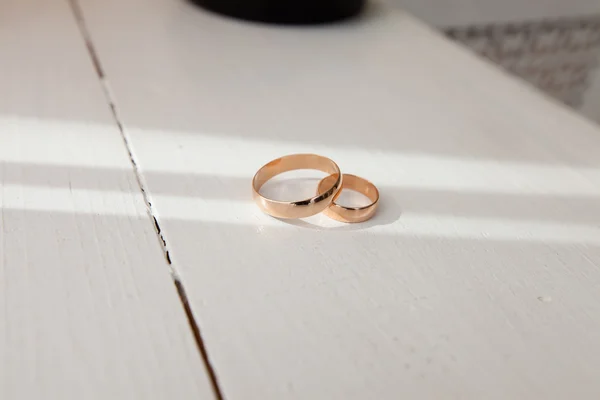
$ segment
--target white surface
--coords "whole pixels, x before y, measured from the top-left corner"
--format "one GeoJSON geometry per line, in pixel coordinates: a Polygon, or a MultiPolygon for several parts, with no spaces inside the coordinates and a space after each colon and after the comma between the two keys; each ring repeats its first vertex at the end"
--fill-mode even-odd
{"type": "Polygon", "coordinates": [[[112,120],[98,80],[67,3],[59,0],[11,0],[0,3],[0,210],[0,400],[58,399],[213,399],[207,376],[148,215],[119,132],[112,120]]]}
{"type": "Polygon", "coordinates": [[[596,127],[450,44],[394,7],[379,7],[363,21],[327,28],[272,28],[222,19],[175,0],[82,1],[86,20],[154,200],[176,267],[180,270],[226,398],[378,399],[510,399],[596,399],[600,394],[600,330],[599,163],[600,133],[596,127]],[[367,224],[341,226],[318,216],[307,221],[280,222],[261,214],[251,203],[250,180],[258,166],[285,153],[312,151],[333,157],[346,171],[365,176],[381,187],[381,212],[367,224]]]}

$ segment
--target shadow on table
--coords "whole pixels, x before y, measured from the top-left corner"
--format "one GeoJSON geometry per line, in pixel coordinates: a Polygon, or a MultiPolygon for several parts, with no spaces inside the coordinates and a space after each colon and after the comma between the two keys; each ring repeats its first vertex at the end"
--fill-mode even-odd
{"type": "MultiPolygon", "coordinates": [[[[490,218],[509,221],[545,221],[572,224],[600,225],[600,201],[594,196],[559,195],[471,192],[378,185],[381,196],[381,203],[378,212],[371,221],[355,225],[349,225],[339,228],[345,230],[391,224],[397,221],[403,213],[461,217],[466,218],[490,218]]],[[[138,192],[139,188],[131,170],[102,167],[76,167],[15,162],[0,162],[3,183],[37,187],[63,188],[113,192],[138,192]]],[[[146,171],[144,176],[151,192],[158,202],[157,207],[161,207],[160,198],[164,196],[203,200],[221,200],[252,204],[251,187],[251,177],[228,177],[199,174],[186,174],[146,171]]],[[[319,228],[320,224],[310,219],[306,221],[287,222],[310,228],[319,228]]]]}

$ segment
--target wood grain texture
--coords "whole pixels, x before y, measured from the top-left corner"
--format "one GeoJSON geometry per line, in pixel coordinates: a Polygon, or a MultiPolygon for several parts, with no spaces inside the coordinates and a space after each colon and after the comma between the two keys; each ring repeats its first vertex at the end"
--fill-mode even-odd
{"type": "Polygon", "coordinates": [[[66,2],[59,0],[8,0],[0,3],[0,187],[0,398],[4,400],[46,399],[213,399],[205,370],[146,209],[122,140],[110,112],[71,11],[66,2]]]}
{"type": "Polygon", "coordinates": [[[223,19],[175,0],[82,1],[86,20],[162,222],[175,264],[182,274],[226,399],[268,398],[327,399],[532,399],[597,398],[600,394],[600,299],[600,202],[600,132],[595,126],[443,38],[395,8],[381,5],[354,23],[309,29],[277,28],[223,19]],[[303,221],[282,222],[265,216],[251,202],[250,179],[262,164],[283,154],[309,151],[331,156],[346,171],[367,177],[381,188],[381,210],[373,220],[361,225],[340,225],[319,216],[303,221]]]}

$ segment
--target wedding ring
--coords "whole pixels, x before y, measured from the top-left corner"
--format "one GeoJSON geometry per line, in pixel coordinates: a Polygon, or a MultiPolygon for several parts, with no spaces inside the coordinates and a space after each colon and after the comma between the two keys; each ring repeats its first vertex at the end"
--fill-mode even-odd
{"type": "Polygon", "coordinates": [[[330,205],[334,197],[339,191],[342,185],[342,175],[337,164],[328,158],[313,154],[293,154],[276,159],[268,163],[258,170],[252,181],[253,191],[253,199],[262,211],[277,218],[305,218],[320,213],[330,205]],[[260,188],[269,180],[278,174],[299,169],[315,169],[329,174],[327,183],[318,185],[323,189],[318,191],[316,196],[308,199],[290,202],[273,200],[262,196],[259,192],[260,188]]]}
{"type": "MultiPolygon", "coordinates": [[[[331,218],[342,222],[351,223],[362,222],[368,220],[374,215],[378,205],[379,197],[379,192],[374,184],[363,178],[349,174],[343,174],[343,184],[342,188],[334,198],[330,206],[324,210],[324,214],[331,218]],[[336,200],[344,189],[349,189],[361,193],[370,199],[371,203],[365,206],[359,207],[348,207],[337,204],[336,200]]],[[[318,185],[318,193],[324,188],[330,187],[335,178],[334,176],[329,176],[322,179],[318,185]]]]}

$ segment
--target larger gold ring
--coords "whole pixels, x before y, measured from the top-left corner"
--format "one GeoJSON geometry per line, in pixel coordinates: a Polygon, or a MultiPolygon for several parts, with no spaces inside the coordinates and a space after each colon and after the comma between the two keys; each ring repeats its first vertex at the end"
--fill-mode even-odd
{"type": "Polygon", "coordinates": [[[258,170],[252,181],[254,202],[266,213],[277,218],[305,218],[319,213],[326,209],[331,203],[334,197],[339,191],[342,185],[342,174],[337,164],[328,158],[313,154],[293,154],[276,159],[268,163],[258,170]],[[263,196],[259,192],[260,188],[269,180],[275,176],[285,172],[300,169],[313,169],[325,172],[329,175],[330,180],[328,185],[322,185],[324,190],[318,192],[316,196],[311,198],[298,201],[289,202],[272,200],[263,196]]]}
{"type": "MultiPolygon", "coordinates": [[[[325,215],[338,221],[349,223],[354,223],[366,221],[374,215],[378,205],[379,199],[379,192],[377,188],[374,184],[363,178],[349,174],[343,174],[343,185],[341,190],[334,198],[333,202],[324,212],[325,215]],[[337,204],[336,200],[344,189],[349,189],[361,193],[370,199],[371,203],[365,206],[359,207],[348,207],[337,204]]],[[[332,177],[329,176],[324,178],[318,183],[318,192],[324,187],[328,187],[331,183],[332,177]]]]}

